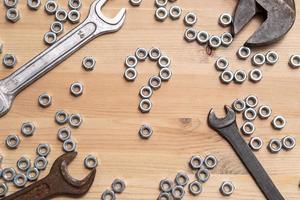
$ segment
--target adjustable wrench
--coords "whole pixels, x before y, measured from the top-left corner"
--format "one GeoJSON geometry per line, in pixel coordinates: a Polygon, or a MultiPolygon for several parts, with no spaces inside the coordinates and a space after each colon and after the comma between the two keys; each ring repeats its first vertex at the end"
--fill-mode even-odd
{"type": "Polygon", "coordinates": [[[217,132],[224,138],[225,138],[232,147],[251,175],[260,189],[268,200],[284,200],[283,196],[280,193],[265,170],[252,151],[240,134],[239,130],[236,123],[236,116],[234,111],[230,107],[226,106],[225,109],[227,113],[226,117],[221,119],[217,118],[213,110],[211,110],[208,116],[208,123],[211,128],[217,132]]]}
{"type": "Polygon", "coordinates": [[[96,169],[93,169],[88,176],[81,180],[77,180],[71,177],[68,172],[67,166],[76,156],[78,152],[73,152],[62,155],[58,158],[54,163],[48,176],[17,192],[9,196],[2,199],[3,200],[44,200],[53,198],[62,195],[74,197],[80,197],[87,193],[93,183],[96,173],[96,169]]]}
{"type": "Polygon", "coordinates": [[[66,59],[83,46],[95,38],[103,34],[114,32],[118,31],[122,26],[124,24],[126,11],[123,7],[116,16],[116,17],[112,19],[105,17],[101,11],[101,9],[108,0],[95,0],[92,4],[90,8],[89,14],[85,21],[72,30],[50,47],[42,52],[9,76],[1,80],[0,81],[0,117],[6,114],[10,109],[13,101],[17,94],[37,80],[66,59]]]}
{"type": "Polygon", "coordinates": [[[295,4],[294,0],[239,0],[236,9],[234,16],[233,31],[234,35],[238,34],[250,21],[256,14],[261,14],[266,16],[266,20],[262,25],[248,40],[245,45],[248,46],[259,46],[268,45],[277,41],[281,39],[292,27],[296,19],[296,11],[295,4]]]}

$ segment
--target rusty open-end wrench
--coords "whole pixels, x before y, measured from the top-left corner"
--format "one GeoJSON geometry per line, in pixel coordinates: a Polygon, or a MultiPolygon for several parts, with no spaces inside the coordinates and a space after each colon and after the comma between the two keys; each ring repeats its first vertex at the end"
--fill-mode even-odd
{"type": "Polygon", "coordinates": [[[294,0],[239,0],[236,9],[234,17],[233,30],[234,35],[238,34],[250,21],[255,15],[259,13],[266,17],[266,19],[262,25],[249,39],[245,44],[247,46],[262,46],[271,44],[277,41],[283,37],[292,27],[296,19],[296,11],[295,4],[294,0]]]}
{"type": "Polygon", "coordinates": [[[111,19],[104,16],[101,11],[102,6],[108,1],[106,0],[95,0],[92,4],[90,8],[89,14],[85,21],[72,30],[50,47],[42,52],[9,76],[1,80],[0,81],[0,117],[7,113],[10,109],[13,101],[17,94],[37,80],[66,59],[88,42],[100,35],[117,31],[124,25],[126,11],[124,8],[119,11],[115,18],[111,19]]]}
{"type": "Polygon", "coordinates": [[[208,123],[211,128],[219,133],[222,137],[226,139],[232,147],[251,175],[260,189],[268,200],[284,200],[283,196],[280,193],[265,170],[256,157],[250,148],[244,140],[240,134],[239,130],[236,123],[236,115],[234,111],[230,107],[226,106],[225,108],[227,116],[221,119],[217,118],[213,110],[211,110],[208,116],[208,123]]]}
{"type": "Polygon", "coordinates": [[[88,192],[93,183],[96,173],[96,169],[93,169],[88,176],[81,180],[77,180],[71,177],[68,172],[67,166],[76,156],[78,152],[72,152],[63,155],[58,158],[54,163],[48,176],[33,184],[9,196],[2,199],[3,200],[44,200],[52,198],[58,196],[62,195],[74,197],[80,197],[88,192]]]}

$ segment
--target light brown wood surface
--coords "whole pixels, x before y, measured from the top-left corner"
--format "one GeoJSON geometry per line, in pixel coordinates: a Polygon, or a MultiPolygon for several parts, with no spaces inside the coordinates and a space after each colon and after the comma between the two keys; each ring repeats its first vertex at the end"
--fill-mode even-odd
{"type": "MultiPolygon", "coordinates": [[[[224,104],[230,104],[236,98],[243,98],[250,94],[258,95],[261,104],[272,105],[273,115],[282,114],[288,121],[286,128],[281,131],[276,131],[271,128],[270,121],[255,120],[256,129],[255,136],[259,136],[266,142],[261,152],[255,153],[285,198],[289,200],[300,200],[300,190],[298,186],[300,179],[300,150],[298,146],[291,152],[284,151],[274,155],[267,152],[266,145],[271,138],[281,138],[286,135],[293,135],[300,141],[299,128],[300,108],[299,93],[300,71],[289,68],[287,64],[291,54],[299,53],[300,45],[299,41],[300,27],[298,21],[286,37],[275,45],[255,50],[265,52],[269,49],[275,49],[280,55],[280,61],[274,66],[263,66],[264,78],[259,84],[253,84],[248,81],[241,85],[231,84],[227,86],[220,83],[213,63],[220,55],[229,58],[232,71],[239,68],[248,70],[252,69],[249,58],[246,62],[238,60],[234,52],[238,49],[261,23],[259,19],[254,20],[236,38],[231,47],[218,49],[209,57],[204,48],[196,43],[189,44],[183,40],[184,25],[181,19],[177,21],[167,20],[162,24],[154,20],[154,0],[144,0],[141,7],[131,7],[127,0],[111,0],[104,8],[105,15],[114,16],[121,7],[127,7],[126,21],[120,32],[99,37],[81,49],[66,61],[18,95],[10,112],[0,120],[0,149],[4,159],[2,167],[14,166],[20,156],[25,155],[34,160],[36,146],[40,143],[50,143],[52,150],[49,158],[49,167],[41,176],[45,176],[56,158],[63,153],[56,134],[59,127],[54,121],[54,113],[61,108],[71,113],[81,113],[85,121],[78,130],[72,130],[73,138],[77,141],[79,154],[70,166],[70,173],[77,178],[82,178],[89,172],[83,168],[83,159],[88,154],[95,154],[100,161],[95,182],[89,193],[81,199],[100,199],[101,193],[108,188],[115,178],[123,178],[127,184],[125,192],[116,198],[126,200],[155,200],[159,193],[158,186],[160,180],[167,177],[173,179],[178,171],[186,171],[192,180],[196,179],[187,164],[191,155],[202,155],[215,154],[219,160],[219,165],[212,173],[210,180],[204,186],[203,193],[198,197],[193,197],[187,192],[184,199],[223,199],[218,190],[222,181],[229,180],[234,182],[236,190],[230,199],[243,200],[260,200],[264,197],[231,148],[226,142],[207,126],[206,120],[209,109],[214,107],[218,114],[222,116],[224,104]],[[126,82],[123,77],[124,67],[123,63],[126,56],[134,53],[137,47],[149,48],[153,46],[158,47],[172,59],[172,79],[155,92],[152,98],[153,106],[150,114],[142,114],[136,109],[140,99],[138,93],[141,86],[145,84],[150,76],[158,73],[158,68],[155,63],[148,61],[138,65],[138,79],[132,83],[126,82]],[[18,134],[22,140],[18,150],[7,150],[4,141],[7,135],[13,133],[18,134]],[[148,123],[153,126],[154,134],[149,141],[140,140],[137,132],[142,123],[148,123]],[[27,121],[34,122],[37,127],[35,135],[29,138],[21,137],[20,128],[21,124],[27,121]],[[37,105],[37,96],[46,91],[53,96],[53,105],[45,110],[37,105]],[[83,96],[74,99],[69,93],[69,85],[76,80],[82,82],[85,87],[83,96]],[[85,72],[81,66],[83,56],[94,56],[98,62],[93,72],[85,72]]],[[[43,36],[49,29],[49,25],[54,21],[53,17],[46,14],[41,7],[37,12],[28,10],[25,1],[21,0],[18,6],[22,16],[19,22],[12,24],[6,21],[4,5],[0,4],[0,37],[4,44],[4,53],[14,53],[18,59],[18,65],[12,71],[1,66],[0,77],[5,77],[44,49],[43,36]]],[[[232,13],[237,2],[233,0],[180,0],[176,3],[183,7],[183,15],[188,11],[195,11],[198,16],[198,22],[195,28],[199,30],[206,30],[212,34],[220,34],[228,30],[218,26],[218,16],[225,11],[232,13]]],[[[84,20],[89,8],[90,0],[84,0],[81,12],[84,20]]],[[[13,185],[9,183],[9,194],[17,190],[13,185]]],[[[59,0],[59,5],[67,9],[66,1],[59,0]]],[[[65,33],[73,27],[67,22],[65,33]]],[[[70,199],[61,197],[56,199],[65,200],[70,199]]],[[[243,121],[239,117],[239,125],[243,121]]]]}

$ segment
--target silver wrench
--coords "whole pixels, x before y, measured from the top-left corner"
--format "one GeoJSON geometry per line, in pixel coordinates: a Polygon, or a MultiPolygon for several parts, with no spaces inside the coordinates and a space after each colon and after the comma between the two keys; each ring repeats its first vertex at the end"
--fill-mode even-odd
{"type": "Polygon", "coordinates": [[[106,18],[100,10],[107,1],[108,0],[95,0],[92,4],[90,8],[89,14],[85,21],[72,30],[50,47],[42,52],[10,75],[0,81],[0,118],[10,110],[14,98],[24,89],[33,83],[52,69],[61,63],[87,43],[99,36],[106,33],[110,33],[118,31],[123,26],[125,19],[126,11],[123,7],[116,16],[115,18],[106,18]]]}

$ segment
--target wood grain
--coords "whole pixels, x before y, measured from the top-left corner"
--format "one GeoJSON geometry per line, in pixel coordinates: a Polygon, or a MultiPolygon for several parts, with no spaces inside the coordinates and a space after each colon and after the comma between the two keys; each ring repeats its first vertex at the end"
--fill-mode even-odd
{"type": "MultiPolygon", "coordinates": [[[[177,172],[182,170],[188,172],[191,180],[195,179],[193,173],[188,167],[187,162],[192,155],[200,155],[215,154],[219,160],[219,165],[212,173],[211,179],[204,186],[203,194],[196,198],[211,200],[222,198],[218,190],[222,181],[229,180],[234,182],[236,190],[230,199],[247,200],[259,200],[264,198],[254,182],[228,144],[206,125],[206,119],[209,109],[214,107],[221,116],[223,104],[230,104],[236,98],[242,98],[250,94],[258,95],[261,104],[271,105],[274,113],[284,115],[288,121],[287,127],[281,131],[274,131],[270,125],[270,121],[255,120],[257,130],[255,135],[262,137],[266,144],[271,138],[280,138],[286,135],[293,135],[300,141],[299,129],[300,107],[299,95],[300,71],[289,68],[287,64],[290,55],[298,52],[300,47],[298,40],[300,27],[298,22],[283,40],[272,46],[255,50],[265,52],[270,48],[276,50],[280,56],[280,62],[274,66],[263,66],[264,78],[260,84],[246,83],[242,85],[232,84],[228,86],[220,84],[213,62],[221,55],[229,59],[232,70],[243,68],[249,71],[252,67],[249,60],[241,61],[236,58],[235,52],[260,24],[260,19],[253,20],[241,34],[237,36],[231,47],[218,49],[209,57],[204,48],[195,43],[189,44],[183,40],[184,25],[182,20],[176,21],[166,20],[163,24],[154,20],[154,8],[153,0],[145,0],[140,8],[131,7],[127,1],[110,0],[104,10],[106,15],[113,16],[122,7],[127,7],[127,18],[124,26],[118,33],[102,36],[87,45],[44,77],[21,93],[16,99],[10,112],[0,120],[0,149],[5,158],[2,167],[14,166],[19,156],[26,155],[34,159],[36,146],[40,143],[49,143],[53,149],[49,158],[49,166],[62,153],[61,144],[55,135],[59,127],[54,122],[54,115],[57,110],[63,109],[71,113],[81,113],[84,117],[84,122],[81,128],[72,132],[74,138],[78,143],[78,156],[70,166],[70,172],[74,177],[81,178],[87,173],[82,164],[85,156],[91,153],[96,155],[101,161],[95,182],[91,190],[83,199],[99,199],[102,192],[109,187],[114,178],[123,178],[128,183],[124,194],[118,195],[118,199],[131,200],[143,200],[156,199],[158,192],[158,182],[165,177],[174,178],[177,172]],[[150,76],[159,72],[155,64],[148,61],[138,65],[139,77],[134,83],[128,83],[122,78],[124,70],[123,63],[126,56],[133,53],[137,47],[159,46],[172,60],[173,79],[163,84],[162,88],[154,93],[152,98],[153,108],[150,114],[142,115],[137,108],[139,100],[138,92],[140,87],[145,84],[150,76]],[[20,135],[20,125],[26,121],[34,122],[37,126],[36,134],[30,138],[23,138],[20,147],[15,151],[7,150],[4,143],[5,137],[12,132],[20,135]],[[142,123],[150,123],[154,129],[154,136],[148,141],[144,141],[139,138],[137,132],[142,123]],[[47,109],[40,108],[37,104],[37,97],[44,92],[48,92],[54,97],[53,105],[47,109]],[[85,72],[81,67],[81,61],[84,56],[94,56],[97,60],[97,66],[93,72],[85,72]],[[85,87],[84,95],[78,98],[72,97],[69,93],[69,85],[75,81],[81,81],[85,87]]],[[[41,39],[54,19],[46,14],[41,7],[37,12],[28,10],[25,1],[20,1],[18,8],[21,12],[21,20],[14,25],[5,20],[5,7],[0,3],[0,37],[4,44],[4,53],[14,53],[18,59],[17,68],[46,48],[41,39]]],[[[297,146],[293,151],[273,155],[268,152],[265,144],[263,149],[256,154],[286,199],[291,200],[300,200],[300,191],[298,185],[300,178],[300,150],[297,146]]],[[[226,31],[217,24],[218,16],[225,11],[233,12],[237,0],[181,0],[177,3],[182,7],[185,13],[191,10],[197,13],[199,18],[196,28],[218,35],[226,31]]],[[[90,1],[86,0],[81,11],[83,18],[87,15],[90,1]]],[[[1,67],[0,76],[5,77],[13,71],[1,67]]],[[[58,1],[62,7],[67,7],[66,1],[58,1]]],[[[10,193],[17,190],[10,183],[10,193]]],[[[185,199],[196,199],[187,193],[185,199]]],[[[71,25],[67,23],[65,32],[71,29],[71,25]]],[[[49,167],[41,176],[48,174],[49,167]]],[[[69,198],[56,198],[62,200],[69,198]]]]}

